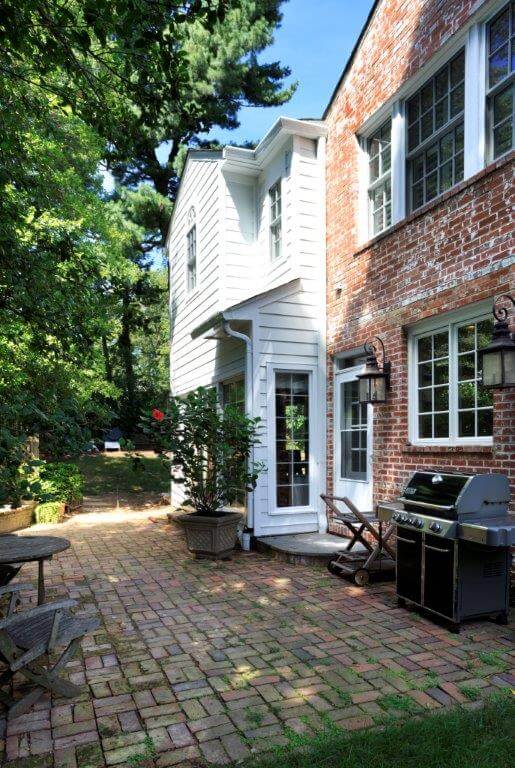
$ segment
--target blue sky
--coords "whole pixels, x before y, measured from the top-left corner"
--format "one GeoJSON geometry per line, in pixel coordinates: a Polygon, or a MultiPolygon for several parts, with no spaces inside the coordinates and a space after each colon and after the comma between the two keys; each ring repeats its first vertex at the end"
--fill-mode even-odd
{"type": "Polygon", "coordinates": [[[372,6],[374,0],[290,0],[283,4],[283,24],[276,32],[274,45],[266,49],[260,57],[264,62],[277,60],[291,68],[292,72],[291,82],[297,80],[299,84],[296,93],[290,102],[281,107],[265,109],[249,108],[242,109],[240,115],[241,127],[234,131],[213,130],[210,136],[225,142],[237,142],[260,139],[279,116],[319,118],[323,112],[372,6]]]}
{"type": "MultiPolygon", "coordinates": [[[[290,67],[292,72],[288,82],[298,82],[297,90],[289,103],[277,108],[243,108],[240,113],[240,127],[233,131],[214,128],[208,136],[224,142],[240,143],[247,140],[258,141],[266,132],[279,116],[320,118],[351,52],[373,4],[373,0],[289,0],[282,5],[283,19],[281,27],[276,31],[274,44],[261,53],[261,61],[278,61],[290,67]]],[[[108,175],[103,183],[108,190],[112,185],[112,179],[108,175]]]]}

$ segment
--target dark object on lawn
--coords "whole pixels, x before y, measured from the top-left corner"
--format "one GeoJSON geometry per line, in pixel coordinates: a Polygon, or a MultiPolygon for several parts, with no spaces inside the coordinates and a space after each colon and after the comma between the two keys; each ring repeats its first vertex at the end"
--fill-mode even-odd
{"type": "Polygon", "coordinates": [[[499,474],[471,475],[433,471],[413,472],[398,501],[378,505],[381,520],[392,521],[397,525],[397,568],[396,579],[398,602],[403,607],[409,601],[438,617],[450,621],[453,631],[459,631],[460,622],[466,619],[495,615],[498,623],[506,624],[508,620],[511,545],[515,543],[515,516],[507,514],[510,492],[507,476],[499,474]]]}
{"type": "Polygon", "coordinates": [[[6,617],[0,621],[0,658],[8,667],[0,676],[0,701],[6,705],[8,712],[7,719],[12,719],[28,711],[33,704],[48,690],[60,696],[71,698],[79,695],[82,691],[79,687],[60,677],[58,673],[75,654],[83,637],[88,633],[98,628],[100,621],[96,618],[82,618],[74,616],[68,609],[78,604],[75,600],[64,600],[29,609],[23,612],[15,612],[18,593],[24,589],[30,589],[31,585],[16,584],[0,588],[0,596],[11,594],[6,617]],[[33,685],[32,690],[16,700],[9,693],[10,682],[17,672],[33,685]],[[51,663],[48,655],[59,649],[63,649],[57,661],[51,663]]]}
{"type": "Polygon", "coordinates": [[[104,438],[104,451],[113,450],[121,450],[120,440],[122,439],[122,433],[119,427],[112,427],[106,434],[104,438]]]}
{"type": "Polygon", "coordinates": [[[322,499],[332,514],[333,518],[348,528],[351,534],[351,538],[345,550],[338,552],[337,557],[328,563],[328,570],[334,575],[349,577],[359,586],[364,586],[371,580],[392,579],[395,571],[395,552],[388,543],[395,529],[393,523],[383,528],[383,523],[378,523],[376,515],[371,512],[362,512],[346,497],[338,497],[321,494],[322,499]],[[365,552],[350,552],[358,542],[365,548],[365,552]],[[376,544],[372,545],[364,536],[366,531],[375,539],[376,544]],[[345,504],[348,511],[342,512],[337,506],[335,502],[341,502],[345,504]]]}
{"type": "Polygon", "coordinates": [[[83,453],[90,454],[95,454],[99,453],[99,450],[97,446],[94,441],[90,441],[84,445],[83,449],[83,453]]]}

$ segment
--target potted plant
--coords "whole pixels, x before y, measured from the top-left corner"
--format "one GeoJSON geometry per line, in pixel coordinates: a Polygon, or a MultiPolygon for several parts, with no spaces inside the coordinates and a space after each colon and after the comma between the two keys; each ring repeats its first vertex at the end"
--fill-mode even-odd
{"type": "Polygon", "coordinates": [[[226,509],[241,496],[242,489],[252,493],[263,465],[252,461],[253,448],[258,442],[259,419],[247,417],[238,407],[229,405],[221,409],[214,389],[199,388],[183,398],[173,397],[166,413],[154,408],[151,418],[146,420],[144,431],[152,434],[164,459],[171,468],[174,481],[183,485],[186,497],[182,507],[193,507],[193,512],[180,515],[179,519],[185,530],[188,548],[197,555],[224,558],[228,557],[234,548],[242,514],[226,509]]]}

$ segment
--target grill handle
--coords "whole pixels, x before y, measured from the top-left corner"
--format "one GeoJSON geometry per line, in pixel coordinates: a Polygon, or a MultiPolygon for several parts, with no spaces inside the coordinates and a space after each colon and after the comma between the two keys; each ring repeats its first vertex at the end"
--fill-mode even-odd
{"type": "Polygon", "coordinates": [[[397,500],[404,503],[425,508],[430,509],[442,510],[449,511],[454,509],[454,505],[449,506],[436,504],[414,500],[404,497],[399,497],[397,500]]]}
{"type": "Polygon", "coordinates": [[[448,549],[442,549],[431,545],[425,544],[424,545],[425,548],[435,552],[441,553],[448,554],[452,552],[452,550],[448,549]]]}
{"type": "Polygon", "coordinates": [[[408,539],[397,535],[397,540],[401,541],[408,544],[415,545],[417,542],[414,540],[408,539]]]}

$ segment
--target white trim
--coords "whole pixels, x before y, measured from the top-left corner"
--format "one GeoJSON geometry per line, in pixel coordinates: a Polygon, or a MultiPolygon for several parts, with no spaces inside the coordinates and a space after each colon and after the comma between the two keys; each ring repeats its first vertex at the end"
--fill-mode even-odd
{"type": "Polygon", "coordinates": [[[404,101],[398,99],[393,105],[392,114],[391,149],[391,178],[392,200],[392,224],[395,224],[405,218],[406,214],[406,131],[404,101]]]}
{"type": "Polygon", "coordinates": [[[362,508],[364,503],[367,509],[371,509],[373,502],[373,419],[374,413],[372,404],[367,406],[367,453],[366,457],[367,475],[366,479],[346,478],[341,476],[342,457],[341,452],[341,429],[340,425],[341,413],[341,385],[355,380],[358,374],[364,370],[365,363],[347,368],[335,369],[333,380],[334,404],[333,429],[333,454],[334,458],[333,473],[333,484],[336,491],[343,484],[356,487],[356,498],[352,498],[352,491],[345,491],[345,495],[349,495],[352,501],[362,508]]]}
{"type": "Polygon", "coordinates": [[[486,51],[485,44],[486,26],[483,22],[473,25],[469,30],[465,50],[465,98],[464,121],[464,179],[468,178],[480,171],[485,165],[486,159],[486,51]]]}
{"type": "Polygon", "coordinates": [[[278,363],[268,362],[266,366],[267,374],[267,428],[268,504],[268,514],[272,516],[279,516],[312,515],[318,513],[319,480],[316,457],[316,446],[318,442],[316,436],[322,434],[323,427],[320,423],[317,394],[319,389],[317,365],[294,363],[285,365],[278,363]],[[309,505],[293,507],[276,507],[276,434],[275,373],[308,373],[309,401],[309,505]]]}
{"type": "Polygon", "coordinates": [[[410,443],[415,446],[425,447],[446,446],[450,447],[459,446],[492,446],[494,437],[458,437],[457,371],[458,359],[456,344],[457,335],[451,330],[471,321],[478,321],[491,318],[491,304],[486,302],[482,302],[461,309],[461,310],[430,318],[408,329],[408,431],[410,443]],[[449,432],[451,436],[447,438],[418,438],[418,380],[416,342],[421,337],[441,330],[448,329],[452,331],[449,336],[449,432]]]}

